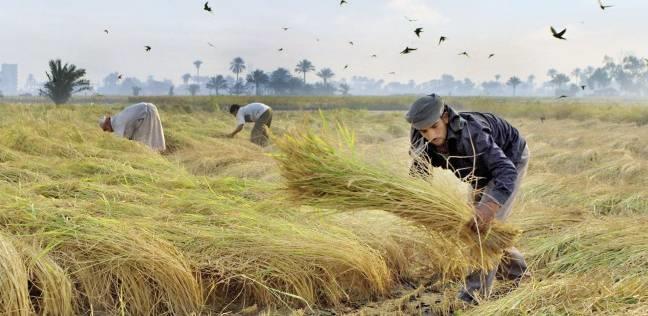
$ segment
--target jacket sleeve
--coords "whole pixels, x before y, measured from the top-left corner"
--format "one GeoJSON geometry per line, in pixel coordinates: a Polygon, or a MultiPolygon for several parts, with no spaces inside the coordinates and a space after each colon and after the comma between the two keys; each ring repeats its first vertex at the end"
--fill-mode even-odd
{"type": "Polygon", "coordinates": [[[514,190],[515,184],[518,174],[516,167],[513,163],[496,143],[487,129],[475,130],[473,128],[471,138],[474,140],[472,144],[482,165],[486,167],[492,176],[494,187],[490,194],[491,198],[501,205],[505,204],[512,194],[514,190]],[[474,135],[476,131],[477,135],[474,135]]]}

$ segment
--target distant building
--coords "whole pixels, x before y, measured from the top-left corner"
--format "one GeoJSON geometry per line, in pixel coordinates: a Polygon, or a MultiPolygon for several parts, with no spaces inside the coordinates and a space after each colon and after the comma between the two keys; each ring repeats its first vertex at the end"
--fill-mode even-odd
{"type": "Polygon", "coordinates": [[[0,68],[0,91],[5,95],[16,95],[18,91],[18,65],[14,64],[2,64],[0,68]]]}
{"type": "Polygon", "coordinates": [[[25,84],[25,93],[33,94],[37,94],[40,87],[40,84],[36,81],[34,76],[33,74],[29,74],[27,80],[25,84]]]}

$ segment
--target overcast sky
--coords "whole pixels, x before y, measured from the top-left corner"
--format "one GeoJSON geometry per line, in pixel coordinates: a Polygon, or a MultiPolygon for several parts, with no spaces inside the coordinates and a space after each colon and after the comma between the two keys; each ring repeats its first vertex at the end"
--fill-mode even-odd
{"type": "Polygon", "coordinates": [[[204,62],[200,75],[228,74],[229,61],[240,55],[250,67],[270,71],[280,66],[293,70],[299,59],[308,58],[318,68],[331,67],[337,75],[335,79],[361,75],[390,80],[428,80],[449,72],[459,78],[469,77],[481,81],[500,73],[505,79],[515,74],[524,79],[531,73],[545,81],[546,70],[552,67],[564,72],[586,65],[599,65],[606,54],[618,59],[628,53],[648,57],[648,0],[606,0],[616,6],[603,12],[598,7],[597,0],[348,0],[349,4],[340,8],[338,0],[212,0],[213,15],[202,10],[203,0],[0,0],[0,63],[19,63],[19,86],[23,85],[28,74],[33,73],[41,81],[49,59],[59,58],[86,69],[91,80],[97,82],[110,72],[117,71],[126,75],[144,78],[149,74],[179,82],[182,74],[195,72],[193,61],[199,59],[204,62]],[[551,24],[557,28],[567,27],[567,41],[554,40],[548,31],[551,24]],[[419,49],[409,55],[398,54],[406,45],[419,49]],[[447,42],[437,47],[438,38],[442,35],[449,37],[447,42]],[[417,27],[425,28],[420,40],[413,31],[417,27]],[[143,52],[145,44],[154,47],[150,53],[143,52]],[[472,57],[457,56],[466,50],[472,57]],[[491,52],[497,54],[491,61],[486,58],[491,52]],[[404,16],[419,20],[409,23],[404,16]]]}

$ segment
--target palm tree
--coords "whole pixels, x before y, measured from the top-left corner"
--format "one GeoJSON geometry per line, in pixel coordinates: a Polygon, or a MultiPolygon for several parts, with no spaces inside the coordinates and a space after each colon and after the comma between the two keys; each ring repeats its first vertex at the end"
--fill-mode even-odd
{"type": "Polygon", "coordinates": [[[200,84],[200,75],[199,71],[201,66],[203,63],[201,60],[197,60],[193,63],[197,70],[197,74],[196,79],[197,83],[200,84]]]}
{"type": "Polygon", "coordinates": [[[137,86],[133,86],[132,89],[133,96],[139,96],[140,92],[141,92],[142,88],[137,86]]]}
{"type": "Polygon", "coordinates": [[[321,69],[316,75],[322,79],[325,86],[328,86],[328,80],[334,77],[335,75],[333,71],[329,68],[323,68],[325,69],[321,69]]]}
{"type": "Polygon", "coordinates": [[[554,85],[557,89],[562,89],[563,85],[568,83],[570,82],[570,78],[566,75],[561,73],[556,73],[549,82],[554,85]]]}
{"type": "Polygon", "coordinates": [[[260,90],[260,86],[268,83],[270,78],[269,77],[264,71],[257,69],[252,73],[247,75],[247,82],[255,85],[255,89],[256,93],[257,96],[261,95],[260,90]]]}
{"type": "Polygon", "coordinates": [[[199,92],[200,88],[201,87],[197,84],[190,84],[188,88],[191,95],[194,96],[199,92]]]}
{"type": "Polygon", "coordinates": [[[340,84],[339,88],[342,93],[343,96],[347,96],[348,95],[350,90],[350,86],[346,83],[341,83],[343,84],[340,84]]]}
{"type": "Polygon", "coordinates": [[[571,76],[575,78],[577,80],[574,80],[580,82],[581,80],[581,76],[583,72],[582,69],[578,68],[576,68],[571,72],[571,76]]]}
{"type": "Polygon", "coordinates": [[[306,74],[311,71],[312,71],[316,70],[314,66],[309,60],[305,59],[298,63],[295,69],[295,72],[304,74],[303,75],[303,80],[305,85],[306,83],[306,74]]]}
{"type": "Polygon", "coordinates": [[[292,77],[288,70],[284,68],[279,68],[271,73],[270,78],[269,86],[273,89],[275,94],[280,95],[286,93],[289,87],[289,83],[292,77]]]}
{"type": "Polygon", "coordinates": [[[86,69],[78,69],[75,65],[67,63],[63,65],[60,59],[49,61],[50,72],[46,72],[48,80],[43,87],[43,89],[39,89],[40,95],[49,97],[54,103],[58,105],[66,103],[71,97],[73,93],[77,93],[83,91],[91,90],[90,81],[82,78],[86,75],[86,69]]]}
{"type": "Polygon", "coordinates": [[[184,83],[184,85],[188,85],[188,83],[191,78],[191,74],[187,73],[182,76],[182,79],[184,83]]]}
{"type": "Polygon", "coordinates": [[[510,78],[506,84],[513,87],[513,96],[517,95],[516,94],[516,89],[518,85],[522,83],[522,82],[518,77],[514,76],[510,78]]]}
{"type": "Polygon", "coordinates": [[[207,89],[212,90],[214,90],[217,96],[219,95],[219,91],[222,89],[226,89],[227,87],[227,82],[223,76],[222,75],[218,75],[218,76],[210,78],[206,85],[207,89]]]}
{"type": "Polygon", "coordinates": [[[230,93],[234,95],[240,95],[245,93],[246,87],[242,80],[238,80],[230,89],[230,93]]]}
{"type": "Polygon", "coordinates": [[[236,76],[236,82],[240,81],[239,80],[239,74],[246,70],[246,66],[244,60],[240,57],[235,57],[230,64],[230,69],[236,76]]]}

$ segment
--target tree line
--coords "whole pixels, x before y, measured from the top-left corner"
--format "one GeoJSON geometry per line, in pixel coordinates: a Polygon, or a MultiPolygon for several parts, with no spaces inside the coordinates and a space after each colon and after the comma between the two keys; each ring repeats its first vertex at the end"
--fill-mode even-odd
{"type": "Polygon", "coordinates": [[[204,63],[200,60],[194,60],[195,74],[187,73],[181,76],[182,84],[176,88],[170,80],[156,81],[151,77],[145,82],[129,77],[124,79],[120,82],[118,78],[118,73],[112,73],[104,78],[103,84],[97,91],[102,94],[139,95],[143,90],[150,95],[161,95],[188,94],[192,95],[203,94],[219,95],[224,94],[241,95],[321,95],[348,94],[350,87],[345,83],[335,83],[331,81],[336,75],[330,68],[323,68],[318,71],[313,63],[306,59],[299,61],[294,68],[295,75],[285,68],[280,67],[270,72],[258,69],[245,73],[248,69],[245,61],[240,57],[236,57],[230,62],[229,69],[233,75],[200,76],[200,68],[204,63]],[[312,72],[319,78],[319,82],[309,83],[307,75],[312,72]]]}
{"type": "MultiPolygon", "coordinates": [[[[144,91],[146,95],[205,94],[219,95],[223,94],[240,95],[333,95],[337,93],[347,95],[351,91],[358,95],[384,95],[437,93],[447,95],[528,96],[618,96],[641,97],[648,96],[648,59],[628,55],[617,61],[608,56],[604,57],[602,65],[574,69],[568,73],[562,73],[555,69],[549,69],[546,74],[547,80],[539,82],[534,74],[522,79],[516,76],[505,78],[498,74],[494,75],[494,80],[488,80],[478,83],[469,78],[459,79],[449,74],[443,74],[439,78],[419,83],[411,80],[406,83],[360,76],[354,76],[347,82],[345,78],[338,82],[333,81],[335,74],[330,68],[323,68],[318,71],[313,63],[306,59],[299,61],[294,68],[294,74],[284,67],[280,67],[270,72],[258,69],[248,72],[247,65],[241,57],[234,58],[228,65],[232,75],[201,76],[199,71],[204,62],[197,60],[193,63],[196,71],[194,75],[187,73],[181,76],[183,84],[176,87],[171,80],[156,80],[151,76],[145,81],[130,77],[123,78],[117,73],[111,73],[103,79],[103,84],[94,91],[100,94],[139,95],[144,91]],[[309,73],[314,73],[319,79],[309,83],[309,73]]],[[[46,73],[48,79],[39,90],[40,95],[51,97],[56,102],[64,103],[75,93],[93,90],[88,80],[84,79],[85,71],[71,64],[64,64],[59,60],[51,60],[50,71],[46,73]]]]}

